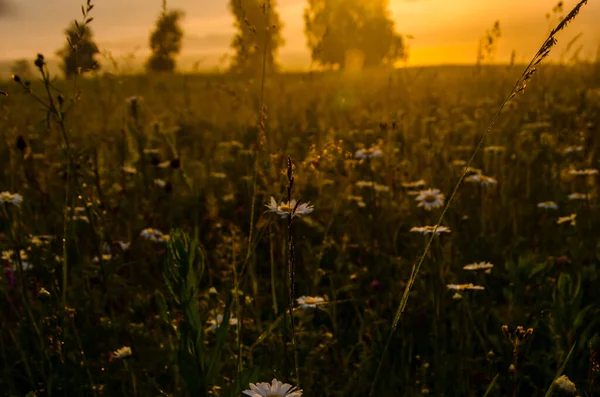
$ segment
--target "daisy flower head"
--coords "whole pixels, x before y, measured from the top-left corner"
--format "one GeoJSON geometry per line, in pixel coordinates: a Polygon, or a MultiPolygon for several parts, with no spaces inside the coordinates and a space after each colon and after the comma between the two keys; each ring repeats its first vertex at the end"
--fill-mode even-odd
{"type": "Polygon", "coordinates": [[[109,361],[111,361],[115,359],[123,359],[128,357],[132,355],[132,349],[128,346],[124,346],[114,351],[109,353],[109,361]]]}
{"type": "Polygon", "coordinates": [[[471,283],[467,284],[448,284],[447,287],[450,290],[456,291],[473,290],[482,290],[486,289],[483,286],[475,285],[471,283]]]}
{"type": "MultiPolygon", "coordinates": [[[[220,314],[216,316],[216,319],[212,319],[208,320],[208,324],[210,324],[210,329],[211,331],[215,331],[220,327],[223,322],[223,315],[220,314]]],[[[233,317],[230,317],[228,322],[229,326],[235,326],[239,323],[238,322],[237,318],[233,317]]]]}
{"type": "Polygon", "coordinates": [[[155,242],[164,242],[168,239],[168,235],[165,235],[160,231],[156,229],[152,228],[145,228],[147,229],[143,229],[140,233],[140,236],[148,240],[155,242]]]}
{"type": "Polygon", "coordinates": [[[590,176],[598,174],[600,172],[596,169],[593,169],[590,168],[586,169],[580,169],[582,170],[573,169],[569,170],[568,174],[574,176],[590,176]]]}
{"type": "Polygon", "coordinates": [[[538,209],[539,208],[546,209],[558,210],[558,206],[555,202],[551,201],[547,201],[545,202],[541,202],[537,204],[538,209]]]}
{"type": "Polygon", "coordinates": [[[278,204],[272,196],[269,203],[265,206],[268,208],[267,212],[273,212],[285,219],[291,215],[292,219],[297,216],[307,215],[313,212],[314,208],[310,203],[304,203],[297,205],[297,201],[293,199],[288,203],[283,201],[278,204]]]}
{"type": "Polygon", "coordinates": [[[467,161],[460,159],[456,159],[451,162],[452,165],[458,167],[462,167],[466,166],[467,162],[467,161]]]}
{"type": "Polygon", "coordinates": [[[16,206],[20,206],[23,200],[22,196],[20,194],[16,193],[11,193],[7,191],[5,191],[0,193],[0,204],[7,203],[9,203],[16,206]]]}
{"type": "Polygon", "coordinates": [[[495,266],[491,263],[489,262],[482,262],[484,261],[467,265],[466,265],[462,268],[465,270],[471,271],[484,270],[488,270],[493,268],[495,266]]]}
{"type": "Polygon", "coordinates": [[[416,197],[416,201],[418,201],[418,206],[423,208],[429,211],[434,208],[442,207],[444,203],[445,195],[441,193],[439,189],[428,189],[420,191],[416,197]]]}
{"type": "Polygon", "coordinates": [[[242,392],[247,396],[254,397],[301,397],[303,392],[302,390],[289,384],[281,382],[274,378],[271,383],[263,382],[255,384],[251,383],[249,384],[250,389],[242,392]]]}
{"type": "Polygon", "coordinates": [[[422,179],[419,180],[411,182],[406,182],[402,183],[402,187],[406,188],[407,189],[417,189],[424,188],[426,185],[426,181],[422,179]]]}
{"type": "MultiPolygon", "coordinates": [[[[435,230],[435,226],[425,226],[421,227],[414,227],[410,229],[410,232],[419,233],[423,234],[424,235],[432,234],[435,230]]],[[[436,235],[440,235],[442,233],[449,233],[451,232],[450,228],[449,228],[445,226],[439,226],[436,232],[435,231],[436,235]]]]}
{"type": "Polygon", "coordinates": [[[135,167],[129,166],[126,165],[126,166],[121,167],[121,169],[123,173],[132,175],[137,173],[137,171],[135,167]]]}
{"type": "Polygon", "coordinates": [[[590,198],[589,194],[579,193],[575,192],[568,195],[569,200],[587,200],[590,198]]]}
{"type": "Polygon", "coordinates": [[[576,225],[576,213],[572,213],[571,215],[563,217],[558,217],[560,218],[556,221],[558,225],[570,222],[571,227],[576,225]]]}
{"type": "Polygon", "coordinates": [[[484,148],[484,152],[499,153],[503,152],[507,149],[503,146],[499,145],[491,145],[484,148]]]}
{"type": "Polygon", "coordinates": [[[559,377],[553,382],[553,386],[558,389],[562,391],[565,395],[574,395],[576,391],[576,387],[574,383],[565,375],[563,375],[559,377]]]}
{"type": "Polygon", "coordinates": [[[387,186],[383,185],[370,181],[356,181],[356,186],[360,188],[369,188],[373,189],[377,192],[389,192],[390,188],[387,186]]]}
{"type": "Polygon", "coordinates": [[[584,148],[583,146],[567,146],[563,151],[564,154],[567,154],[581,152],[585,149],[584,148]]]}
{"type": "Polygon", "coordinates": [[[315,296],[316,297],[308,296],[302,296],[296,299],[299,306],[303,309],[313,308],[317,308],[317,307],[325,302],[325,300],[323,297],[315,296]]]}
{"type": "Polygon", "coordinates": [[[488,186],[497,184],[497,180],[494,178],[486,176],[480,173],[476,173],[464,178],[465,182],[477,183],[483,186],[488,186]]]}
{"type": "Polygon", "coordinates": [[[374,146],[370,147],[372,148],[366,149],[359,149],[359,150],[355,152],[355,158],[360,159],[368,159],[378,157],[382,157],[383,153],[378,147],[374,146]]]}

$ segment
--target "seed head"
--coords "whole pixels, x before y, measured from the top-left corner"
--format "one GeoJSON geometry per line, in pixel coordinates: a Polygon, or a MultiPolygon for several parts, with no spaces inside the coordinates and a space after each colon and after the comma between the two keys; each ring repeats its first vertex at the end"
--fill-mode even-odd
{"type": "Polygon", "coordinates": [[[37,57],[34,63],[36,67],[40,68],[41,69],[45,65],[44,56],[41,54],[37,54],[37,57]]]}

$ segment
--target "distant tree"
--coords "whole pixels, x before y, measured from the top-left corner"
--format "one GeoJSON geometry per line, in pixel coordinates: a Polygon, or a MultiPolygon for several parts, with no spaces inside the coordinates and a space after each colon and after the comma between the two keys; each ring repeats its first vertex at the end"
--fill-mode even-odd
{"type": "Polygon", "coordinates": [[[235,27],[238,31],[233,40],[231,45],[235,52],[230,68],[232,72],[255,73],[262,71],[264,62],[266,68],[271,71],[277,69],[276,57],[277,51],[284,42],[281,34],[282,24],[276,9],[277,4],[276,0],[230,0],[229,7],[235,18],[235,27]]]}
{"type": "Polygon", "coordinates": [[[150,46],[152,53],[146,64],[146,70],[156,72],[174,72],[176,64],[175,57],[180,53],[183,35],[183,31],[180,24],[180,21],[184,14],[181,10],[167,10],[166,1],[163,1],[162,11],[157,21],[155,30],[151,33],[150,40],[150,46]]]}
{"type": "Polygon", "coordinates": [[[394,24],[388,8],[389,0],[308,0],[308,5],[304,12],[305,30],[307,41],[313,61],[323,65],[344,69],[352,59],[360,58],[360,63],[365,67],[385,65],[392,65],[398,60],[406,58],[406,49],[403,37],[394,31],[394,24]]]}
{"type": "Polygon", "coordinates": [[[93,34],[88,24],[93,19],[89,18],[83,23],[73,22],[65,32],[67,38],[67,42],[64,48],[56,53],[63,59],[62,68],[66,78],[69,78],[82,72],[100,69],[99,63],[95,60],[95,56],[99,54],[99,50],[93,39],[93,34]]]}
{"type": "Polygon", "coordinates": [[[25,59],[19,59],[14,62],[11,66],[11,73],[20,77],[26,80],[31,79],[32,75],[32,62],[25,59]]]}

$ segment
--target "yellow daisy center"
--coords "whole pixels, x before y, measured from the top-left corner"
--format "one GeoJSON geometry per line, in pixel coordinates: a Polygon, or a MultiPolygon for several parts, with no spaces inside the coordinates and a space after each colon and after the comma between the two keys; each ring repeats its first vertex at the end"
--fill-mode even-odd
{"type": "Polygon", "coordinates": [[[424,196],[423,200],[428,203],[432,203],[436,201],[437,199],[437,195],[432,194],[428,194],[424,196]]]}

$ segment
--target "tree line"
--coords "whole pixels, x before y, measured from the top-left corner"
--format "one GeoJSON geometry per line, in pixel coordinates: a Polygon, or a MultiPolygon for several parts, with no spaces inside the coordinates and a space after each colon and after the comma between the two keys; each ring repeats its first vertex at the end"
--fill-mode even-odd
{"type": "MultiPolygon", "coordinates": [[[[334,69],[345,69],[351,67],[371,67],[392,64],[407,57],[407,49],[402,36],[397,33],[389,9],[389,0],[307,0],[304,16],[304,29],[313,64],[334,69]]],[[[233,73],[259,73],[264,69],[275,72],[278,68],[277,54],[284,41],[282,35],[282,24],[277,8],[277,0],[229,0],[229,8],[235,19],[236,33],[231,42],[231,47],[235,52],[229,69],[233,73]]],[[[145,64],[147,72],[172,73],[176,68],[176,58],[180,51],[184,34],[181,23],[185,13],[181,10],[168,8],[166,0],[163,0],[162,8],[149,38],[150,55],[145,64]]],[[[94,41],[87,14],[90,10],[83,8],[84,23],[73,22],[65,31],[67,43],[58,53],[62,60],[62,68],[67,78],[86,70],[97,70],[101,67],[96,58],[100,51],[94,41]]]]}

